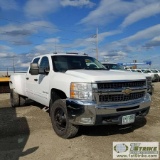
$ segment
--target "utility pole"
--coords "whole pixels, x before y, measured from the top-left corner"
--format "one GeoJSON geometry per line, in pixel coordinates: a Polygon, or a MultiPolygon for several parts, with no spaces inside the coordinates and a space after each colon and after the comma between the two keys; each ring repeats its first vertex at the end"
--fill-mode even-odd
{"type": "Polygon", "coordinates": [[[55,38],[55,54],[57,51],[56,40],[55,38]]]}
{"type": "Polygon", "coordinates": [[[8,66],[7,69],[7,77],[9,77],[8,70],[8,66]]]}
{"type": "Polygon", "coordinates": [[[13,71],[15,74],[15,68],[14,59],[14,55],[13,57],[13,71]]]}
{"type": "Polygon", "coordinates": [[[96,33],[96,58],[98,61],[98,28],[97,26],[96,33]]]}

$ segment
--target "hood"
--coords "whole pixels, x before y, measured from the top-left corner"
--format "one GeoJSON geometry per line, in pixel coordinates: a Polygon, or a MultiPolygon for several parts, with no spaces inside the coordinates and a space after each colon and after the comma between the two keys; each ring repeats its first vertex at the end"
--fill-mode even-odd
{"type": "Polygon", "coordinates": [[[70,75],[77,78],[83,79],[83,81],[91,82],[100,81],[105,81],[126,80],[136,80],[145,79],[145,76],[140,74],[135,73],[126,71],[117,71],[101,70],[69,70],[65,72],[67,73],[65,74],[70,75]]]}

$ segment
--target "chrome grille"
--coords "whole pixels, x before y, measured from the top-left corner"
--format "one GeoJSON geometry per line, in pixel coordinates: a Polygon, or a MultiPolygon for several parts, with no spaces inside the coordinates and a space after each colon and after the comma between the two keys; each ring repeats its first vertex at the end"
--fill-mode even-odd
{"type": "Polygon", "coordinates": [[[142,98],[145,94],[145,92],[144,91],[140,92],[132,93],[128,95],[120,94],[106,95],[99,95],[99,102],[117,102],[126,101],[142,98]]]}
{"type": "Polygon", "coordinates": [[[127,87],[142,87],[146,85],[146,81],[142,80],[144,81],[139,81],[125,82],[118,82],[104,83],[98,83],[98,89],[117,89],[127,87]]]}

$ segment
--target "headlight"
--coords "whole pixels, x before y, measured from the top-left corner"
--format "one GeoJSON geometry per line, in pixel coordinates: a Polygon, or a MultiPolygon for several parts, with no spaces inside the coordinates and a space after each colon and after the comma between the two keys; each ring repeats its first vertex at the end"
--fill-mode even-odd
{"type": "Polygon", "coordinates": [[[72,82],[70,86],[70,98],[81,99],[93,100],[92,99],[92,84],[90,83],[80,83],[72,82]]]}

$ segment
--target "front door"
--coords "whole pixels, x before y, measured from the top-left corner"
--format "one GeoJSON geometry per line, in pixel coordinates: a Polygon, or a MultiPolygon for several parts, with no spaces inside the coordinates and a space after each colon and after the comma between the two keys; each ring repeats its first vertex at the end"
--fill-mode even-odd
{"type": "Polygon", "coordinates": [[[42,71],[42,74],[41,71],[37,78],[36,80],[36,84],[34,88],[35,88],[35,100],[40,103],[47,106],[49,105],[50,98],[49,89],[49,80],[50,68],[48,57],[44,56],[45,57],[42,57],[39,67],[39,70],[42,71]]]}
{"type": "MultiPolygon", "coordinates": [[[[35,85],[37,85],[37,81],[35,80],[40,76],[36,75],[31,75],[28,70],[26,77],[26,91],[27,97],[33,100],[35,100],[35,85]]],[[[38,63],[40,58],[36,58],[31,62],[34,63],[38,63]]],[[[30,71],[30,68],[29,69],[30,71]]]]}

